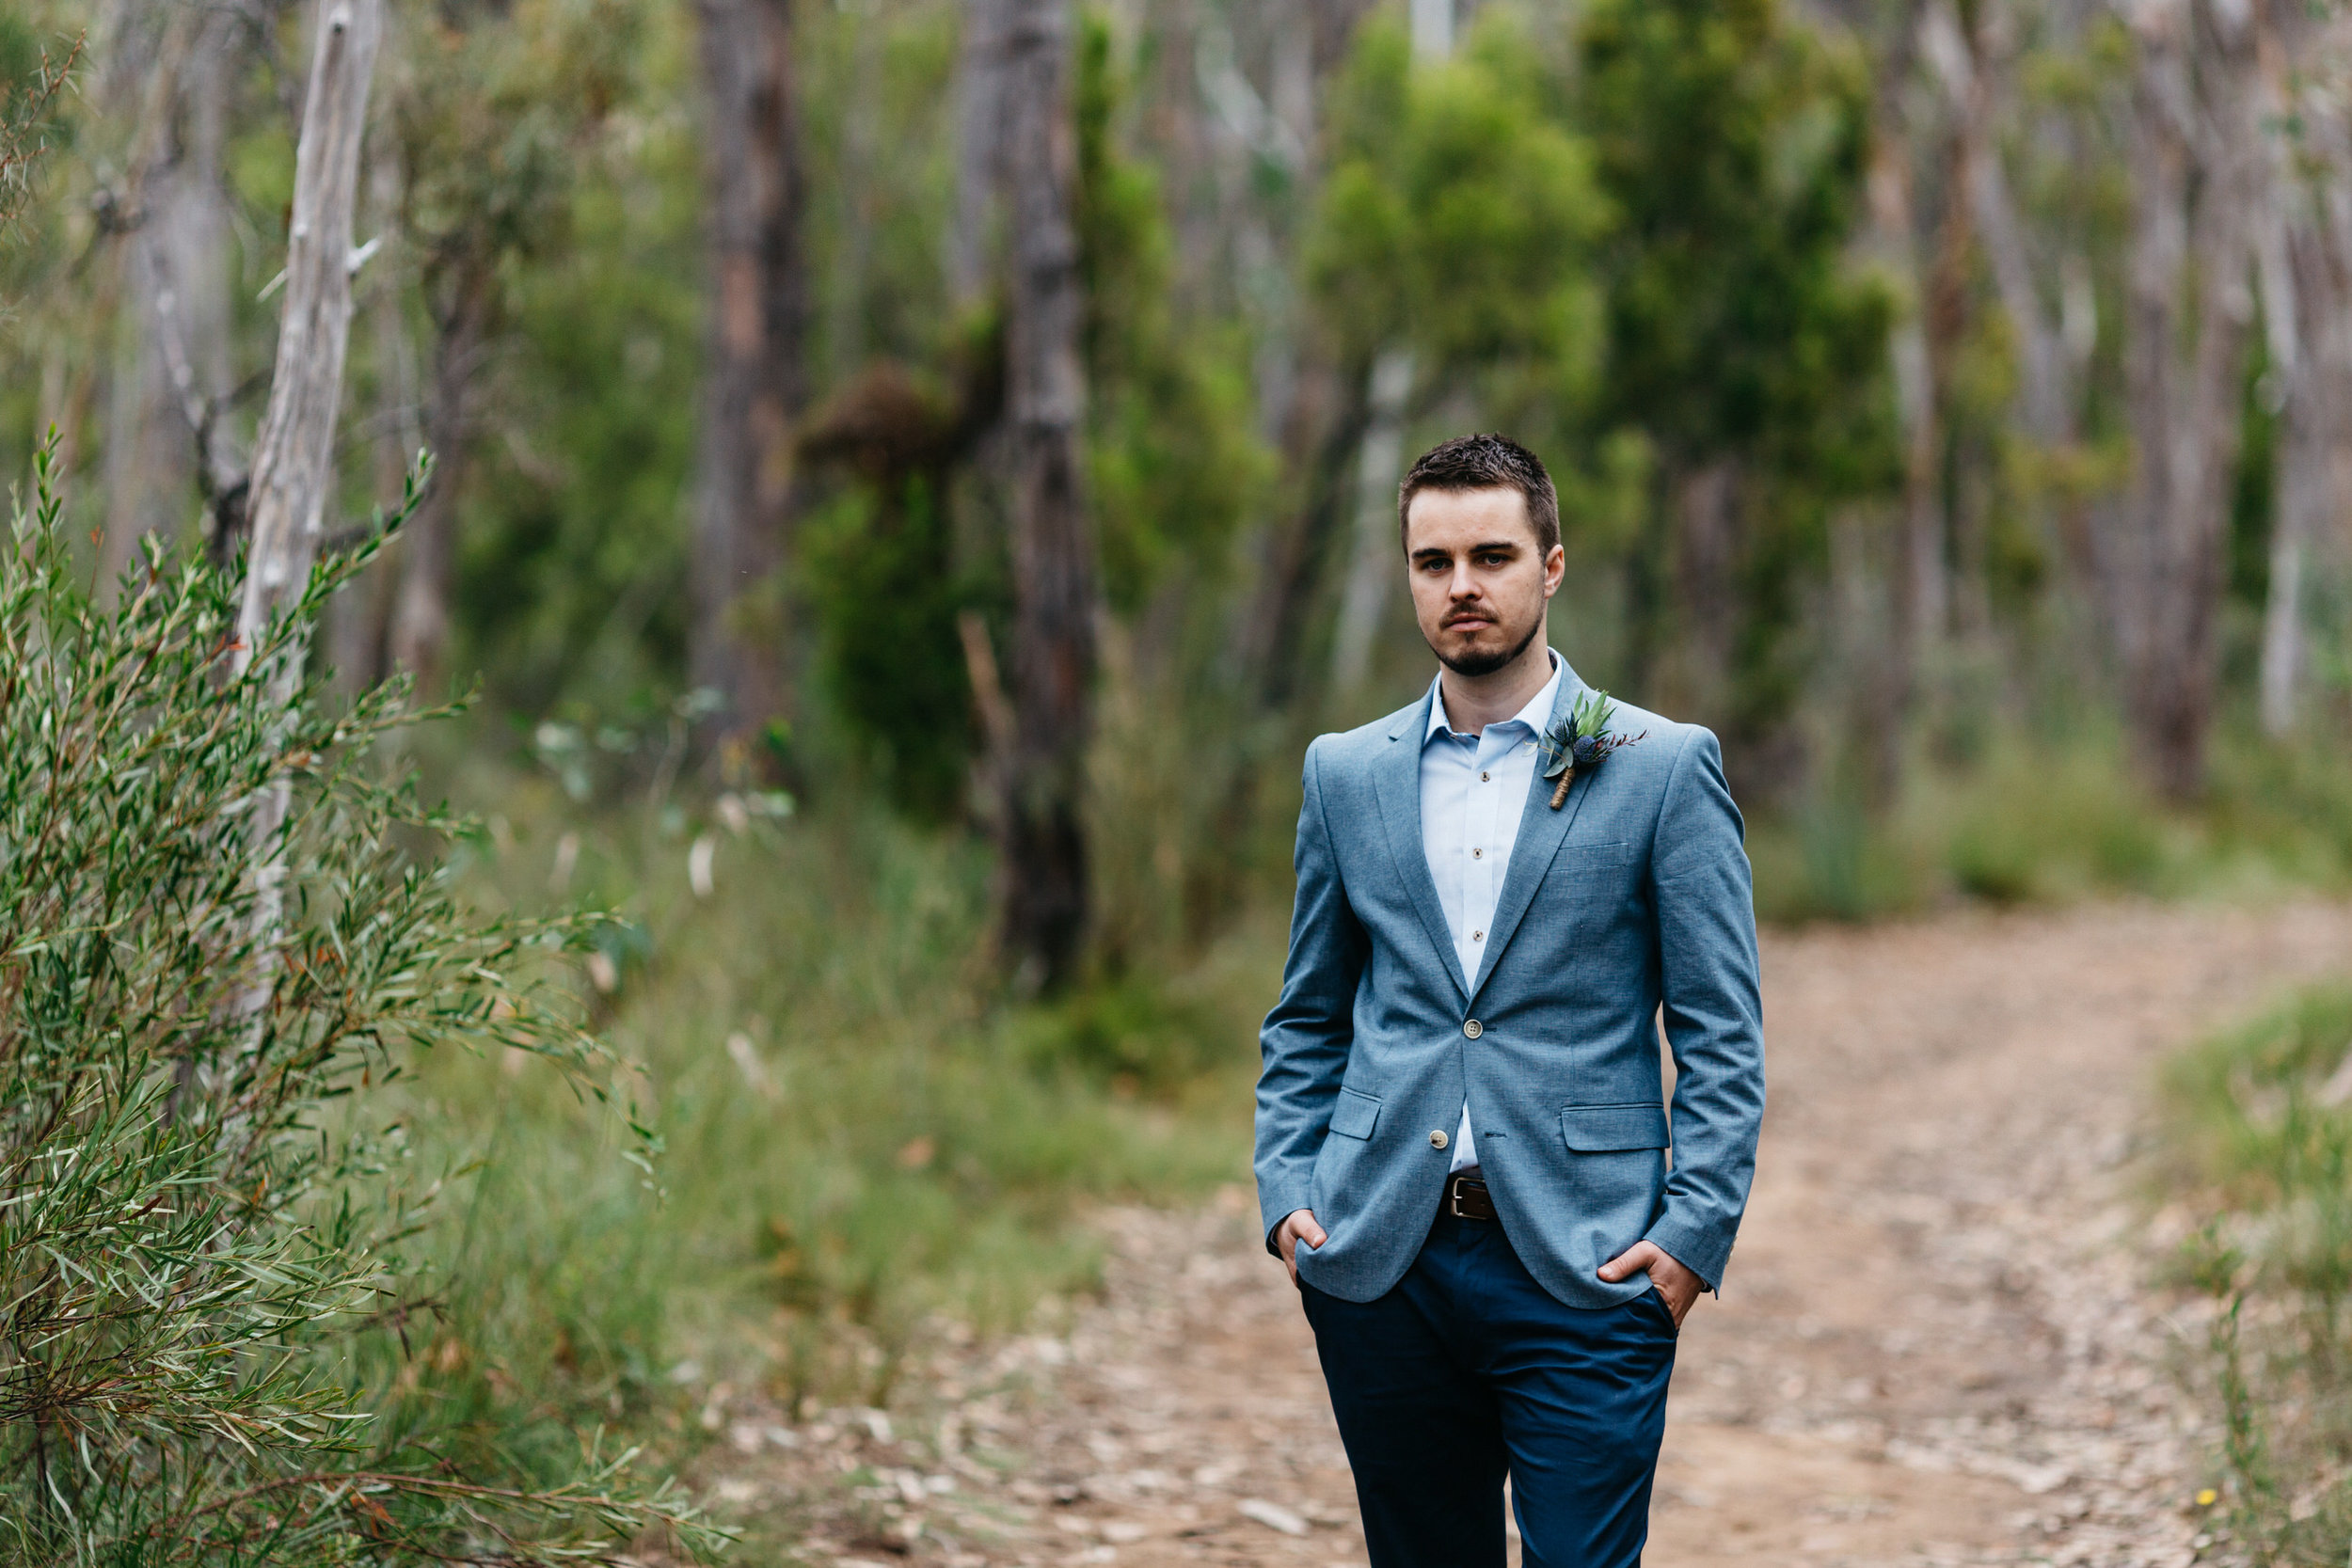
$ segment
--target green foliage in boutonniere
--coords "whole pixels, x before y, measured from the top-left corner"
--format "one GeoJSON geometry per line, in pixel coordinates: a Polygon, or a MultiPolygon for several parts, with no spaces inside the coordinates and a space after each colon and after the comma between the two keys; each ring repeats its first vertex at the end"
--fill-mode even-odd
{"type": "Polygon", "coordinates": [[[1607,733],[1616,706],[1604,690],[1587,689],[1576,698],[1569,715],[1546,735],[1543,741],[1543,778],[1559,780],[1549,800],[1550,810],[1560,810],[1579,771],[1591,772],[1613,752],[1645,738],[1647,732],[1632,736],[1607,733]]]}

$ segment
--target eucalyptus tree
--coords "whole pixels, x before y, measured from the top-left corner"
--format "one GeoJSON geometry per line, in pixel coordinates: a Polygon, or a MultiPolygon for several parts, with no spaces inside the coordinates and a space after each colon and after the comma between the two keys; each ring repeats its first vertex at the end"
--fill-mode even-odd
{"type": "Polygon", "coordinates": [[[1085,296],[1074,215],[1078,167],[1072,84],[1073,8],[1069,0],[1008,0],[1004,70],[1004,166],[1007,183],[1007,408],[1012,517],[1011,735],[1000,762],[1001,942],[1017,981],[1054,990],[1076,978],[1089,913],[1089,863],[1083,811],[1087,750],[1092,732],[1095,673],[1096,554],[1081,454],[1089,400],[1083,349],[1085,296]]]}
{"type": "Polygon", "coordinates": [[[807,356],[811,293],[803,234],[808,181],[803,166],[798,24],[794,0],[699,0],[700,47],[705,99],[709,296],[691,592],[690,679],[719,698],[716,724],[738,745],[789,719],[793,705],[788,617],[796,493],[794,444],[809,394],[807,356]]]}
{"type": "Polygon", "coordinates": [[[2122,506],[2102,509],[2093,543],[2122,668],[2124,708],[2140,756],[2158,790],[2179,800],[2201,792],[2217,689],[2229,499],[2238,458],[2245,353],[2254,315],[2249,243],[2262,172],[2261,106],[2254,84],[2257,36],[2249,8],[2182,0],[2135,13],[2130,151],[2134,218],[2126,301],[2125,387],[2134,453],[2130,489],[2122,506]]]}
{"type": "Polygon", "coordinates": [[[1598,426],[1639,432],[1655,466],[1654,511],[1630,560],[1636,679],[1728,729],[1739,768],[1754,784],[1788,783],[1797,768],[1788,723],[1809,665],[1797,625],[1804,585],[1825,555],[1828,512],[1844,499],[1895,492],[1899,467],[1884,368],[1892,301],[1848,264],[1848,245],[1859,219],[1869,150],[1869,80],[1857,47],[1789,19],[1773,0],[1601,0],[1581,19],[1575,120],[1595,147],[1598,185],[1613,215],[1597,264],[1606,298],[1608,347],[1595,418],[1598,426]]]}

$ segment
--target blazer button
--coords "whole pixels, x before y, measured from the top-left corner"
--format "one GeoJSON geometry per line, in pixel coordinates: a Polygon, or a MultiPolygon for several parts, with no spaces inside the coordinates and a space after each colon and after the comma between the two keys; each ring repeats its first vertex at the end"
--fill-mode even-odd
{"type": "Polygon", "coordinates": [[[1429,1143],[1434,1149],[1442,1150],[1449,1147],[1449,1135],[1442,1130],[1433,1130],[1429,1134],[1429,1143]]]}
{"type": "Polygon", "coordinates": [[[1465,1037],[1473,1040],[1479,1038],[1483,1033],[1483,1024],[1474,1018],[1465,1022],[1462,1026],[1462,1032],[1465,1037]]]}

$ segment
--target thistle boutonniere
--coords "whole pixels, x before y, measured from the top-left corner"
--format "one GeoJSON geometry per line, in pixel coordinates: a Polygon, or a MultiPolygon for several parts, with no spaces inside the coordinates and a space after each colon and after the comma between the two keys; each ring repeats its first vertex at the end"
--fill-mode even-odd
{"type": "Polygon", "coordinates": [[[1549,800],[1549,809],[1560,810],[1579,771],[1593,772],[1611,752],[1646,737],[1646,732],[1634,736],[1607,733],[1616,706],[1604,690],[1588,689],[1577,695],[1568,717],[1553,727],[1543,738],[1543,777],[1559,781],[1549,800]]]}

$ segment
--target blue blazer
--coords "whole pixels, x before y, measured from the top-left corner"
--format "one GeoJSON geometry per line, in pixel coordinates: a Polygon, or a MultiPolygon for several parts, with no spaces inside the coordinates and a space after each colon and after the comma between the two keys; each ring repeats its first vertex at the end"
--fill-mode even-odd
{"type": "MultiPolygon", "coordinates": [[[[1576,780],[1561,810],[1549,808],[1555,784],[1535,771],[1479,974],[1462,974],[1425,859],[1420,817],[1420,761],[1431,696],[1408,708],[1308,748],[1295,854],[1296,897],[1281,995],[1263,1025],[1254,1164],[1266,1233],[1295,1209],[1310,1209],[1328,1236],[1321,1249],[1296,1248],[1300,1277],[1341,1299],[1370,1301],[1394,1286],[1415,1259],[1438,1210],[1452,1157],[1432,1133],[1453,1134],[1467,1099],[1484,1176],[1506,1234],[1535,1280],[1572,1308],[1613,1306],[1649,1288],[1642,1275],[1613,1286],[1596,1276],[1601,1264],[1645,1237],[1713,1286],[1720,1284],[1750,1187],[1765,1095],[1756,941],[1742,830],[1712,733],[1618,704],[1611,730],[1642,736],[1576,780]],[[1668,1117],[1658,1034],[1661,1012],[1677,1071],[1668,1117]]],[[[1565,718],[1583,685],[1564,664],[1551,721],[1565,718]]]]}

